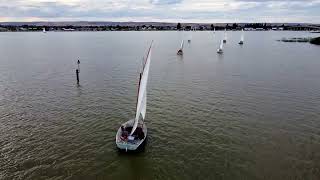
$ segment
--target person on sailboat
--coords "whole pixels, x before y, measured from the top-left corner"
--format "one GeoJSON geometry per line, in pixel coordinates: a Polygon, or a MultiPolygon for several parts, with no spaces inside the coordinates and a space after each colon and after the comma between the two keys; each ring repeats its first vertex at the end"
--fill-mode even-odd
{"type": "Polygon", "coordinates": [[[128,130],[127,132],[123,126],[121,126],[122,133],[120,138],[122,139],[120,140],[126,141],[128,138],[128,134],[129,136],[128,130]]]}

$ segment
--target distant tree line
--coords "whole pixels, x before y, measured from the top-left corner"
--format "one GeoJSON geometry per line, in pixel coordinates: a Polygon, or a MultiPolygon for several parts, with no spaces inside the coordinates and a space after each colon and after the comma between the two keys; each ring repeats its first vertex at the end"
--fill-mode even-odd
{"type": "Polygon", "coordinates": [[[27,25],[16,26],[12,25],[0,25],[0,31],[42,31],[43,27],[48,31],[63,31],[67,29],[69,30],[82,31],[162,31],[183,30],[187,31],[194,30],[202,31],[224,30],[224,29],[231,30],[240,30],[244,28],[250,28],[257,29],[257,28],[265,30],[269,30],[275,27],[279,28],[280,27],[284,30],[308,30],[312,29],[312,28],[299,25],[291,26],[283,24],[281,25],[277,24],[277,25],[265,23],[254,23],[240,24],[236,23],[226,24],[225,25],[221,24],[217,25],[211,24],[188,24],[182,25],[184,24],[178,22],[176,26],[172,25],[160,26],[162,25],[153,26],[155,25],[148,25],[126,26],[117,25],[101,26],[73,26],[69,25],[65,26],[49,26],[27,25]]]}

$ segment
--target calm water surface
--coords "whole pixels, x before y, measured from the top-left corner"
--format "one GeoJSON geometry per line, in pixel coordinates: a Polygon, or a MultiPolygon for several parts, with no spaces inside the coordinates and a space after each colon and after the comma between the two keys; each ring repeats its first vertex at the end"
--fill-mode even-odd
{"type": "Polygon", "coordinates": [[[182,38],[188,37],[189,32],[77,32],[71,33],[49,32],[45,33],[0,33],[0,179],[163,179],[320,179],[320,47],[306,43],[286,43],[274,41],[283,37],[300,37],[317,35],[304,32],[245,32],[245,45],[239,47],[240,32],[229,32],[224,55],[217,55],[216,51],[223,32],[192,32],[192,43],[185,43],[184,57],[177,57],[176,52],[182,38]],[[137,154],[119,154],[115,145],[115,133],[120,124],[134,117],[139,67],[152,39],[154,43],[148,90],[148,106],[147,110],[148,140],[145,151],[137,154]],[[76,85],[75,71],[77,57],[81,60],[80,87],[76,85]]]}

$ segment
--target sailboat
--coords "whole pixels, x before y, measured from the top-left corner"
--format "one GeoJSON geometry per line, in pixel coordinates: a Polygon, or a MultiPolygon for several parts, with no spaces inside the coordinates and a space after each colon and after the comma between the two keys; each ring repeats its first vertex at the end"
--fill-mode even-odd
{"type": "Polygon", "coordinates": [[[191,33],[188,38],[188,43],[191,43],[192,35],[191,37],[191,33]]]}
{"type": "Polygon", "coordinates": [[[182,40],[180,48],[177,52],[177,55],[183,55],[183,50],[184,40],[182,40]]]}
{"type": "Polygon", "coordinates": [[[117,147],[121,150],[129,151],[133,151],[138,150],[139,147],[143,145],[146,139],[147,135],[147,127],[144,122],[146,113],[147,95],[147,86],[150,64],[151,58],[151,54],[152,46],[153,42],[152,41],[147,54],[147,58],[143,60],[143,66],[140,75],[138,90],[138,94],[136,106],[136,113],[135,118],[128,121],[122,124],[118,130],[116,136],[116,143],[117,147]]]}
{"type": "Polygon", "coordinates": [[[214,26],[214,34],[216,30],[214,26]]]}
{"type": "Polygon", "coordinates": [[[217,49],[217,53],[220,54],[224,53],[223,52],[223,40],[221,40],[219,48],[217,49]]]}
{"type": "Polygon", "coordinates": [[[226,43],[227,41],[227,30],[225,28],[224,35],[223,43],[226,43]]]}
{"type": "Polygon", "coordinates": [[[239,44],[239,45],[243,45],[244,43],[244,33],[242,28],[242,30],[241,38],[239,44]]]}
{"type": "Polygon", "coordinates": [[[44,27],[43,29],[43,33],[46,33],[46,31],[44,27]]]}

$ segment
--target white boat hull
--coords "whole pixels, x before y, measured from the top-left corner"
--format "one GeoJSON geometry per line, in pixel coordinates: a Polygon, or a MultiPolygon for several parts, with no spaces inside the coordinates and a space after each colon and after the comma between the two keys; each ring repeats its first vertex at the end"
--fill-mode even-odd
{"type": "MultiPolygon", "coordinates": [[[[116,136],[116,143],[117,147],[121,150],[130,151],[134,151],[138,150],[139,147],[143,145],[146,139],[147,135],[147,126],[144,124],[140,124],[140,126],[138,127],[142,128],[142,132],[144,133],[144,137],[142,139],[138,139],[138,138],[134,140],[130,141],[131,140],[121,138],[122,134],[122,131],[121,126],[118,130],[116,136]]],[[[134,122],[134,119],[128,121],[123,124],[122,123],[122,127],[132,127],[134,122]]]]}
{"type": "Polygon", "coordinates": [[[217,53],[220,54],[224,53],[223,52],[223,50],[221,49],[217,49],[217,53]]]}

